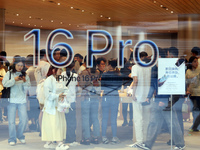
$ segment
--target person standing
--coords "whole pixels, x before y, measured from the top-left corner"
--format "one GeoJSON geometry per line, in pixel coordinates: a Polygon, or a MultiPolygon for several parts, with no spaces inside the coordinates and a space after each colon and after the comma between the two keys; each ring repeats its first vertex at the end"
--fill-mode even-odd
{"type": "MultiPolygon", "coordinates": [[[[146,139],[147,129],[149,123],[150,113],[150,105],[143,106],[143,104],[145,101],[150,87],[151,69],[150,67],[142,67],[137,64],[132,67],[131,76],[133,79],[133,92],[132,96],[133,100],[132,105],[133,103],[133,114],[135,131],[136,141],[134,144],[130,145],[130,147],[137,147],[137,144],[143,143],[146,139]]],[[[146,63],[149,61],[146,57],[148,56],[146,52],[141,52],[140,55],[140,59],[144,62],[142,63],[146,63]]]]}
{"type": "MultiPolygon", "coordinates": [[[[85,145],[89,145],[90,143],[99,144],[99,140],[98,139],[100,135],[100,127],[98,117],[99,100],[100,88],[100,83],[95,79],[98,79],[99,75],[99,74],[96,70],[96,60],[94,56],[93,59],[93,68],[87,68],[80,73],[79,75],[80,81],[79,80],[79,85],[82,89],[81,95],[83,99],[81,102],[81,108],[82,122],[83,138],[80,143],[85,145]],[[90,130],[90,125],[93,125],[93,128],[92,137],[91,138],[90,130]]],[[[86,56],[85,59],[86,61],[86,56]]]]}
{"type": "Polygon", "coordinates": [[[77,79],[78,75],[77,74],[72,72],[73,69],[75,64],[73,61],[67,68],[66,66],[66,71],[61,74],[63,86],[67,88],[66,92],[67,96],[67,99],[71,105],[71,109],[69,109],[69,112],[65,114],[66,121],[67,127],[66,138],[65,143],[71,143],[68,145],[72,146],[75,146],[79,144],[76,141],[76,132],[75,134],[76,128],[76,87],[78,83],[77,79]]]}
{"type": "Polygon", "coordinates": [[[21,57],[19,57],[15,59],[15,60],[12,67],[13,69],[10,71],[8,71],[3,79],[2,83],[4,87],[10,87],[10,99],[8,107],[8,114],[9,132],[9,136],[8,143],[12,146],[14,146],[16,143],[18,138],[20,142],[24,144],[26,143],[25,138],[25,137],[23,134],[26,127],[27,121],[26,99],[26,95],[27,91],[30,86],[30,80],[23,70],[24,66],[24,63],[21,57]],[[16,133],[16,130],[15,120],[16,114],[16,110],[18,110],[18,114],[20,122],[19,123],[18,128],[16,133]]]}
{"type": "MultiPolygon", "coordinates": [[[[176,146],[175,145],[175,149],[181,150],[185,148],[185,146],[182,132],[178,121],[176,112],[175,112],[173,108],[173,115],[171,119],[171,112],[169,111],[163,111],[163,107],[164,108],[167,106],[170,95],[158,95],[158,69],[157,65],[156,65],[152,67],[151,72],[151,85],[149,90],[148,95],[146,99],[146,103],[147,101],[148,103],[153,96],[154,94],[155,98],[154,102],[152,102],[151,114],[150,119],[150,124],[149,122],[147,133],[146,140],[141,143],[137,144],[137,148],[148,150],[152,149],[152,148],[161,129],[164,122],[165,121],[168,128],[169,129],[173,128],[172,129],[173,137],[174,135],[173,140],[176,146]]],[[[161,49],[159,49],[159,54],[160,58],[165,58],[165,52],[161,49]]]]}
{"type": "Polygon", "coordinates": [[[117,136],[117,121],[119,102],[119,95],[118,91],[121,87],[122,85],[122,77],[118,71],[116,71],[117,61],[116,59],[112,59],[108,61],[108,71],[104,73],[103,74],[101,80],[101,89],[104,90],[101,106],[102,106],[102,140],[103,144],[107,144],[110,142],[106,135],[107,128],[109,116],[109,112],[110,110],[111,125],[112,133],[112,137],[111,144],[116,144],[120,143],[120,141],[117,136]]]}
{"type": "Polygon", "coordinates": [[[40,112],[39,107],[39,103],[36,97],[36,85],[37,87],[36,80],[34,74],[36,68],[33,65],[33,55],[28,55],[26,59],[25,64],[28,69],[27,68],[26,72],[30,79],[31,85],[31,86],[28,91],[27,96],[30,106],[30,110],[28,112],[28,116],[30,121],[31,119],[31,126],[30,124],[29,129],[34,130],[38,129],[37,128],[37,122],[39,115],[40,112]]]}
{"type": "Polygon", "coordinates": [[[78,54],[75,54],[74,59],[75,63],[74,70],[78,75],[78,71],[80,67],[83,63],[82,64],[83,56],[81,54],[77,53],[78,54]]]}
{"type": "MultiPolygon", "coordinates": [[[[37,84],[37,86],[40,82],[41,81],[44,79],[46,79],[48,71],[50,67],[50,65],[47,61],[46,51],[45,49],[41,49],[40,52],[40,61],[38,67],[36,68],[34,73],[37,84]]],[[[41,131],[42,122],[42,118],[43,114],[42,110],[44,106],[44,104],[40,104],[40,108],[39,121],[40,129],[41,131]]],[[[40,130],[40,135],[38,136],[41,136],[41,132],[40,130]]]]}
{"type": "MultiPolygon", "coordinates": [[[[10,71],[10,66],[11,66],[9,61],[8,61],[6,57],[7,57],[7,53],[5,51],[1,51],[0,54],[0,58],[3,59],[3,66],[6,73],[9,69],[10,71]]],[[[8,121],[7,120],[7,107],[2,108],[4,109],[3,112],[4,120],[8,121]]]]}
{"type": "Polygon", "coordinates": [[[60,102],[64,102],[64,97],[65,89],[63,86],[62,82],[58,81],[56,81],[57,77],[62,74],[62,69],[60,68],[50,67],[48,72],[47,74],[47,78],[44,82],[44,88],[43,86],[45,100],[44,103],[42,123],[42,141],[46,141],[46,143],[43,148],[56,148],[56,150],[66,150],[70,147],[64,144],[63,145],[63,140],[66,139],[66,127],[65,112],[61,112],[57,110],[59,101],[60,102]],[[57,141],[58,145],[54,145],[53,141],[57,141]]]}
{"type": "MultiPolygon", "coordinates": [[[[0,93],[1,93],[4,87],[3,87],[2,83],[3,77],[4,77],[6,73],[3,65],[3,59],[0,58],[0,93]]],[[[2,106],[0,104],[0,122],[3,122],[2,110],[2,106]]],[[[1,100],[0,99],[0,101],[1,101],[1,100]]]]}
{"type": "MultiPolygon", "coordinates": [[[[187,94],[190,94],[191,96],[190,98],[193,104],[192,112],[193,118],[193,125],[194,127],[194,123],[196,119],[200,112],[200,87],[199,89],[200,85],[199,81],[200,75],[200,70],[198,66],[198,58],[194,56],[191,56],[189,60],[189,64],[188,69],[186,72],[187,89],[187,94]]],[[[195,128],[192,129],[197,130],[196,126],[195,128]]]]}
{"type": "MultiPolygon", "coordinates": [[[[133,112],[132,103],[122,103],[122,113],[124,121],[122,125],[123,126],[130,125],[128,126],[133,126],[133,112]],[[128,105],[129,107],[129,117],[130,119],[128,123],[127,119],[128,105]]],[[[124,69],[123,67],[120,71],[123,77],[123,86],[127,86],[131,85],[131,84],[133,80],[131,77],[131,71],[132,67],[134,64],[130,61],[129,61],[125,64],[124,69]]]]}

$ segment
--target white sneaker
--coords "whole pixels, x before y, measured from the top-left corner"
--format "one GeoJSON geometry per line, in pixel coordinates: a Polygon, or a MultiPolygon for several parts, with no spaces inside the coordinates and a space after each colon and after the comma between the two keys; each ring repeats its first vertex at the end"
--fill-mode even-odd
{"type": "Polygon", "coordinates": [[[150,148],[148,148],[145,144],[141,143],[139,143],[137,144],[138,148],[140,148],[144,150],[150,150],[150,148]]]}
{"type": "Polygon", "coordinates": [[[186,146],[180,147],[176,147],[178,146],[174,147],[174,150],[184,150],[186,146]]]}
{"type": "Polygon", "coordinates": [[[119,144],[120,142],[120,141],[117,137],[113,137],[111,141],[111,144],[119,144]]]}
{"type": "Polygon", "coordinates": [[[27,143],[26,142],[25,139],[19,139],[19,141],[23,144],[27,143]]]}
{"type": "Polygon", "coordinates": [[[72,142],[74,143],[70,143],[69,146],[76,146],[80,144],[77,142],[72,142]]]}
{"type": "Polygon", "coordinates": [[[46,142],[46,145],[45,143],[44,148],[51,149],[55,149],[56,148],[56,144],[55,146],[52,142],[46,142]]]}
{"type": "Polygon", "coordinates": [[[56,146],[56,150],[68,150],[69,148],[69,146],[64,144],[59,144],[56,146]]]}
{"type": "Polygon", "coordinates": [[[9,142],[10,147],[11,146],[15,146],[17,144],[14,142],[9,142]]]}
{"type": "Polygon", "coordinates": [[[128,145],[129,147],[133,148],[137,148],[138,147],[137,144],[139,143],[135,142],[134,144],[128,145]]]}

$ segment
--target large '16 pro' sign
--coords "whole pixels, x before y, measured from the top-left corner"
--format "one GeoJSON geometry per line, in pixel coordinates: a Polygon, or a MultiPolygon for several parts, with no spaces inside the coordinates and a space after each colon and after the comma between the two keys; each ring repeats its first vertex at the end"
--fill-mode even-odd
{"type": "MultiPolygon", "coordinates": [[[[63,35],[68,39],[73,39],[73,36],[71,32],[67,30],[63,29],[56,29],[51,32],[48,37],[46,41],[46,48],[47,58],[51,65],[55,66],[56,67],[61,68],[69,66],[73,60],[74,54],[73,48],[68,44],[66,43],[58,43],[54,45],[52,44],[54,39],[57,35],[63,35]],[[59,47],[60,47],[64,48],[67,52],[67,57],[65,61],[61,62],[57,62],[53,57],[54,50],[59,47]]],[[[86,52],[88,57],[87,58],[87,67],[91,68],[93,65],[93,55],[99,56],[100,55],[104,55],[110,52],[113,46],[113,39],[110,33],[104,30],[87,30],[87,47],[86,52]],[[104,37],[106,41],[106,46],[102,49],[94,49],[93,44],[94,40],[94,36],[100,36],[104,37]]],[[[148,40],[144,40],[137,43],[134,48],[133,54],[133,58],[137,64],[143,67],[149,67],[155,65],[156,62],[158,57],[158,50],[157,45],[153,42],[148,40]],[[148,63],[147,64],[141,61],[139,55],[139,50],[140,46],[145,45],[145,44],[150,46],[152,48],[153,52],[153,59],[148,63]]],[[[37,65],[40,59],[39,53],[40,49],[40,29],[33,29],[24,36],[25,41],[32,37],[34,37],[34,66],[38,66],[37,65]]],[[[129,45],[132,45],[132,40],[127,40],[125,43],[123,40],[119,40],[118,51],[118,67],[123,69],[124,65],[124,48],[129,45]]]]}

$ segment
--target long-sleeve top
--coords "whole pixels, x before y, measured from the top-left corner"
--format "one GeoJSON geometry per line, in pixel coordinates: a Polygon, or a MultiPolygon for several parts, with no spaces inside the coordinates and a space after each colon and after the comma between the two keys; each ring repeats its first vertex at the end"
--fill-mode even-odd
{"type": "Polygon", "coordinates": [[[9,81],[10,71],[8,71],[4,77],[2,81],[3,86],[6,87],[10,87],[10,103],[14,103],[21,104],[26,103],[26,95],[28,88],[29,90],[30,84],[30,80],[28,75],[26,75],[26,82],[23,82],[23,80],[17,81],[16,82],[14,78],[22,74],[20,73],[22,72],[19,72],[11,73],[11,77],[9,81]]]}
{"type": "MultiPolygon", "coordinates": [[[[151,83],[149,91],[147,98],[151,99],[153,97],[154,91],[156,91],[155,96],[156,100],[155,98],[155,101],[160,101],[164,100],[161,98],[168,98],[171,96],[169,95],[158,95],[158,68],[159,67],[155,66],[153,68],[152,66],[151,73],[151,83]]],[[[164,101],[165,103],[168,101],[164,101]]]]}
{"type": "Polygon", "coordinates": [[[65,90],[62,83],[55,80],[57,79],[52,75],[48,77],[44,82],[44,94],[45,98],[44,107],[43,111],[47,112],[49,114],[55,115],[56,113],[56,108],[58,104],[59,94],[61,93],[65,93],[65,90]]]}

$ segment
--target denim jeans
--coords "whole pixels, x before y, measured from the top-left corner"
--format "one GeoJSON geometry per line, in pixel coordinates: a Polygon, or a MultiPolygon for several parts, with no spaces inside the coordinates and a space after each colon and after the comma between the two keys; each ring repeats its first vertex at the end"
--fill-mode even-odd
{"type": "Polygon", "coordinates": [[[185,98],[181,98],[183,97],[179,98],[179,100],[175,103],[173,107],[174,111],[176,111],[178,121],[180,125],[182,133],[184,134],[183,118],[182,111],[182,106],[185,100],[185,98]]]}
{"type": "MultiPolygon", "coordinates": [[[[192,128],[193,126],[195,121],[200,112],[200,96],[191,96],[192,106],[193,106],[192,109],[193,123],[192,128]]],[[[200,125],[199,125],[197,129],[200,129],[200,125]]]]}
{"type": "Polygon", "coordinates": [[[0,105],[0,121],[3,121],[2,113],[2,109],[0,105]]]}
{"type": "Polygon", "coordinates": [[[128,109],[127,111],[129,105],[129,117],[131,122],[133,119],[133,110],[132,103],[123,103],[122,106],[122,111],[124,122],[128,123],[127,122],[127,115],[128,109]]]}
{"type": "Polygon", "coordinates": [[[90,137],[90,122],[93,126],[93,137],[96,138],[100,136],[100,127],[98,118],[98,114],[99,102],[98,98],[88,98],[81,102],[82,121],[83,138],[85,139],[89,139],[90,137]]]}
{"type": "Polygon", "coordinates": [[[26,103],[22,104],[20,104],[10,103],[8,106],[8,115],[9,131],[9,137],[8,142],[16,142],[16,138],[21,139],[25,139],[25,135],[24,137],[23,133],[26,127],[27,121],[27,116],[26,103]],[[17,133],[16,130],[15,120],[16,118],[16,111],[18,108],[19,124],[18,123],[17,133]]]}
{"type": "Polygon", "coordinates": [[[115,137],[117,136],[117,119],[118,111],[119,101],[119,97],[115,97],[117,96],[113,97],[103,97],[102,102],[102,136],[106,137],[107,126],[109,115],[109,110],[111,113],[111,122],[112,136],[115,137]]]}
{"type": "MultiPolygon", "coordinates": [[[[160,132],[160,130],[164,121],[165,120],[170,132],[171,132],[171,111],[163,111],[164,106],[162,107],[161,108],[158,104],[158,102],[154,102],[152,105],[151,113],[151,117],[150,122],[148,126],[147,137],[146,141],[144,143],[147,147],[151,149],[153,145],[154,144],[157,137],[160,132]]],[[[173,140],[176,146],[181,147],[185,145],[184,143],[184,139],[182,131],[179,124],[176,112],[173,109],[172,120],[172,126],[173,140]]],[[[166,100],[167,102],[167,99],[166,100]]]]}
{"type": "Polygon", "coordinates": [[[28,100],[30,101],[30,111],[28,111],[28,118],[30,119],[34,119],[36,121],[38,118],[40,113],[39,104],[38,100],[37,100],[36,96],[28,96],[28,100]]]}
{"type": "Polygon", "coordinates": [[[65,115],[67,127],[66,139],[65,142],[68,143],[72,143],[76,141],[76,136],[75,132],[76,128],[76,103],[74,102],[72,103],[71,104],[71,108],[74,110],[69,109],[69,113],[66,113],[65,115]]]}

